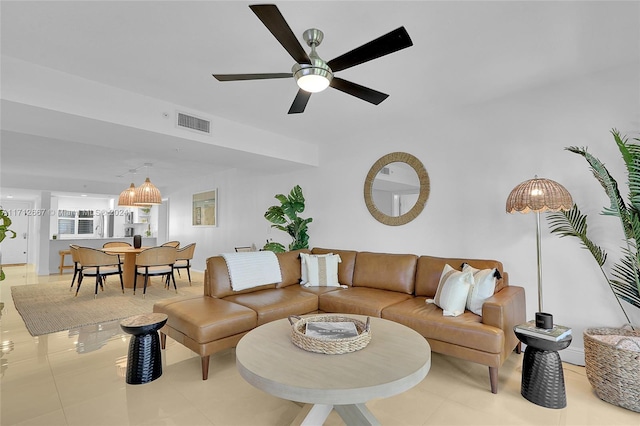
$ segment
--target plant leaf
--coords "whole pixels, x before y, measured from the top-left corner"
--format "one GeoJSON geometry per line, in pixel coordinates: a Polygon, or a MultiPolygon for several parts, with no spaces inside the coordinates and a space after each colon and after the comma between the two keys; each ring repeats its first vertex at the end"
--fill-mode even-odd
{"type": "Polygon", "coordinates": [[[599,246],[592,242],[587,235],[587,216],[581,213],[577,205],[575,203],[569,211],[562,211],[549,213],[547,217],[550,227],[550,232],[557,234],[561,237],[574,237],[580,240],[582,247],[590,251],[592,255],[601,268],[605,263],[607,256],[606,252],[599,246]]]}
{"type": "Polygon", "coordinates": [[[264,217],[270,222],[276,224],[282,224],[286,223],[286,219],[284,217],[284,213],[283,209],[279,206],[272,206],[268,208],[267,212],[265,212],[264,217]]]}
{"type": "Polygon", "coordinates": [[[277,253],[285,252],[286,251],[285,247],[281,243],[275,242],[268,242],[263,248],[263,250],[270,251],[277,253]]]}

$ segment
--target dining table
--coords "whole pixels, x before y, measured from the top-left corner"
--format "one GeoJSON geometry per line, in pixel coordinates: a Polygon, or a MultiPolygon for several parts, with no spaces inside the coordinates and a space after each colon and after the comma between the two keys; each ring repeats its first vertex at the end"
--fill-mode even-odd
{"type": "MultiPolygon", "coordinates": [[[[134,288],[134,280],[138,279],[136,272],[135,274],[136,255],[142,251],[151,247],[141,247],[139,248],[123,246],[122,247],[117,246],[113,247],[104,247],[99,249],[106,253],[124,255],[123,270],[123,283],[125,288],[134,288]]],[[[143,286],[144,277],[140,277],[141,281],[138,285],[143,286]]]]}

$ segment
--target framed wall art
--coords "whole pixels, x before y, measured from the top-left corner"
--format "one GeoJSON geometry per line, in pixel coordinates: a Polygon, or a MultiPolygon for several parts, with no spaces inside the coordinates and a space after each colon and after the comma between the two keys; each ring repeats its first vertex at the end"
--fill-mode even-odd
{"type": "Polygon", "coordinates": [[[192,226],[217,226],[217,208],[218,202],[217,193],[217,189],[215,189],[210,191],[193,194],[192,201],[192,226]]]}

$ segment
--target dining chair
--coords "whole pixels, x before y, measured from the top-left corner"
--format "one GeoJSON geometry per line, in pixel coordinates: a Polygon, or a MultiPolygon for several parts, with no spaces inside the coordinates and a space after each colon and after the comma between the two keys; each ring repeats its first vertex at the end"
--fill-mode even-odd
{"type": "Polygon", "coordinates": [[[180,244],[180,242],[178,241],[169,241],[164,243],[160,246],[165,246],[179,248],[180,244]]]}
{"type": "Polygon", "coordinates": [[[133,245],[128,242],[122,241],[110,241],[112,242],[107,242],[103,244],[103,248],[114,247],[130,247],[133,245]]]}
{"type": "MultiPolygon", "coordinates": [[[[107,242],[103,244],[103,248],[116,247],[133,247],[131,246],[133,245],[128,242],[122,241],[110,241],[112,242],[107,242]]],[[[120,261],[120,264],[123,264],[124,261],[122,257],[121,258],[119,253],[117,255],[120,261]]]]}
{"type": "Polygon", "coordinates": [[[190,262],[193,258],[195,250],[196,243],[191,243],[184,247],[177,250],[177,257],[176,261],[174,265],[174,270],[177,270],[180,278],[180,269],[186,269],[188,274],[189,282],[191,286],[190,267],[190,262]]]}
{"type": "Polygon", "coordinates": [[[80,261],[80,256],[78,250],[79,246],[74,244],[70,244],[70,250],[72,258],[73,264],[74,274],[71,282],[70,291],[73,289],[78,274],[82,275],[82,267],[80,261]]]}
{"type": "Polygon", "coordinates": [[[133,290],[134,296],[136,291],[136,283],[138,275],[143,275],[144,279],[143,298],[145,295],[148,282],[150,276],[161,276],[165,277],[165,286],[169,286],[169,280],[172,279],[175,290],[177,294],[177,288],[174,275],[174,266],[177,256],[177,251],[176,247],[162,246],[145,249],[136,255],[134,282],[133,290]]]}
{"type": "Polygon", "coordinates": [[[97,298],[98,286],[104,291],[103,283],[106,276],[113,275],[118,275],[120,279],[121,289],[124,294],[124,287],[122,273],[122,267],[119,261],[119,257],[115,254],[109,254],[97,249],[85,247],[78,247],[77,250],[81,267],[80,275],[78,281],[75,296],[77,296],[84,276],[95,276],[96,280],[94,298],[97,298]]]}

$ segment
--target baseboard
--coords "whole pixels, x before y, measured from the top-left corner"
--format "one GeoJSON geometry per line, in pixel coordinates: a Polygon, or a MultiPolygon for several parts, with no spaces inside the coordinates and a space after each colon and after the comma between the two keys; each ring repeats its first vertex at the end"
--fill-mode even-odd
{"type": "Polygon", "coordinates": [[[580,347],[581,348],[575,348],[569,347],[559,352],[561,358],[563,362],[565,362],[576,365],[581,366],[585,366],[585,361],[584,348],[580,347]]]}

